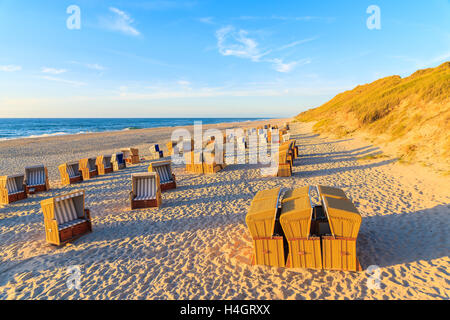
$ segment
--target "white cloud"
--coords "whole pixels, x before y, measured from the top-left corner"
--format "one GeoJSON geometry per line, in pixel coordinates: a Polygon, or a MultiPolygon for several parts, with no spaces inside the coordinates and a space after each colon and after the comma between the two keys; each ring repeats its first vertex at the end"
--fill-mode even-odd
{"type": "Polygon", "coordinates": [[[310,59],[305,59],[288,63],[284,63],[282,59],[278,59],[276,58],[269,61],[273,62],[273,68],[277,71],[283,73],[288,73],[292,71],[297,67],[301,65],[305,65],[311,63],[310,59]]]}
{"type": "Polygon", "coordinates": [[[310,63],[310,60],[306,59],[297,61],[285,62],[280,58],[263,58],[277,51],[281,51],[307,42],[313,41],[316,38],[312,38],[296,41],[274,49],[261,50],[257,41],[249,37],[248,31],[242,29],[238,31],[232,26],[226,26],[216,31],[217,45],[220,54],[224,56],[233,56],[246,59],[249,59],[254,62],[267,62],[272,64],[274,69],[275,70],[281,73],[287,73],[292,71],[296,66],[303,65],[310,63]]]}
{"type": "Polygon", "coordinates": [[[42,79],[66,84],[68,84],[74,86],[82,86],[86,85],[86,83],[77,81],[68,80],[60,78],[48,76],[44,76],[40,78],[42,79]]]}
{"type": "Polygon", "coordinates": [[[42,73],[46,73],[55,75],[60,74],[67,72],[67,70],[65,69],[59,69],[44,67],[42,67],[42,73]]]}
{"type": "Polygon", "coordinates": [[[114,7],[110,7],[109,9],[113,14],[113,16],[107,18],[103,17],[100,22],[101,26],[109,30],[116,31],[123,33],[127,35],[135,36],[139,36],[140,32],[134,27],[132,25],[134,22],[130,15],[121,10],[114,7]]]}
{"type": "Polygon", "coordinates": [[[270,52],[261,52],[256,41],[248,37],[248,32],[245,30],[241,30],[237,31],[233,26],[228,26],[220,29],[216,32],[216,36],[218,43],[218,48],[220,53],[225,56],[234,56],[242,58],[246,58],[250,59],[255,62],[259,62],[260,58],[268,54],[270,52]]]}
{"type": "Polygon", "coordinates": [[[214,24],[213,17],[201,17],[203,18],[199,18],[198,21],[199,21],[206,24],[214,24]]]}
{"type": "Polygon", "coordinates": [[[4,65],[0,66],[0,71],[7,72],[12,72],[21,71],[22,69],[22,67],[21,66],[13,65],[4,65]]]}

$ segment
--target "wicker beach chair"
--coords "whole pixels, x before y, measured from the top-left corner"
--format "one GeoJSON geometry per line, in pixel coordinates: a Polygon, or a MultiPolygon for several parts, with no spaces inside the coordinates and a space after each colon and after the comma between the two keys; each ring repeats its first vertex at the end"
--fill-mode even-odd
{"type": "Polygon", "coordinates": [[[111,156],[111,161],[113,169],[115,172],[120,170],[126,168],[126,164],[123,153],[116,153],[111,156]]]}
{"type": "Polygon", "coordinates": [[[158,144],[154,144],[156,145],[151,145],[149,149],[150,153],[150,155],[149,159],[152,160],[158,160],[165,157],[164,156],[163,151],[161,151],[158,144]]]}
{"type": "Polygon", "coordinates": [[[104,175],[113,172],[113,165],[111,161],[112,157],[113,156],[105,155],[101,155],[103,156],[98,156],[96,159],[96,164],[99,176],[100,175],[104,175]]]}
{"type": "Polygon", "coordinates": [[[31,194],[39,192],[42,192],[50,190],[50,187],[47,168],[43,165],[36,165],[38,166],[25,167],[25,182],[27,194],[31,194]]]}
{"type": "Polygon", "coordinates": [[[68,185],[80,182],[83,180],[83,177],[80,170],[79,169],[79,162],[69,162],[71,163],[66,163],[59,166],[58,168],[60,173],[61,181],[63,185],[68,185]]]}
{"type": "Polygon", "coordinates": [[[303,188],[298,189],[290,190],[283,200],[281,212],[280,221],[282,227],[289,247],[288,265],[293,268],[307,268],[322,269],[321,240],[320,236],[311,234],[311,227],[313,211],[308,191],[303,188]]]}
{"type": "Polygon", "coordinates": [[[28,198],[27,197],[26,187],[24,183],[25,178],[24,174],[16,174],[18,175],[0,176],[0,204],[8,204],[28,198]]]}
{"type": "Polygon", "coordinates": [[[83,180],[89,180],[94,177],[98,176],[98,169],[96,163],[97,159],[95,158],[84,158],[86,159],[81,159],[79,162],[79,170],[81,171],[83,178],[83,180]]]}
{"type": "Polygon", "coordinates": [[[357,238],[362,220],[360,213],[349,199],[324,196],[322,198],[324,208],[329,224],[331,231],[331,236],[322,236],[323,267],[325,269],[352,271],[359,271],[362,269],[356,255],[356,246],[357,238]]]}
{"type": "Polygon", "coordinates": [[[128,149],[123,149],[120,151],[124,154],[124,158],[126,162],[126,163],[133,164],[140,164],[139,151],[137,148],[126,148],[128,149]]]}
{"type": "Polygon", "coordinates": [[[132,190],[130,193],[131,209],[137,209],[153,207],[160,207],[162,202],[160,180],[159,175],[155,172],[150,172],[148,173],[144,173],[132,174],[132,190]]]}
{"type": "Polygon", "coordinates": [[[283,231],[279,222],[279,205],[281,189],[277,188],[278,189],[260,191],[255,196],[251,203],[250,208],[246,216],[246,222],[253,240],[254,254],[254,260],[255,264],[272,266],[277,267],[284,267],[286,264],[286,248],[283,231]]]}
{"type": "Polygon", "coordinates": [[[281,150],[280,149],[279,154],[278,172],[277,175],[279,177],[288,177],[292,176],[292,164],[290,160],[289,150],[281,150]]]}
{"type": "Polygon", "coordinates": [[[176,180],[175,176],[172,171],[171,165],[171,161],[159,161],[157,162],[153,162],[149,165],[148,172],[154,172],[158,173],[160,179],[161,191],[164,191],[177,188],[176,187],[176,180]]]}
{"type": "Polygon", "coordinates": [[[85,191],[77,191],[70,193],[41,201],[41,206],[44,216],[44,222],[46,237],[46,241],[50,244],[59,246],[72,241],[87,233],[92,232],[91,218],[89,209],[85,208],[85,191]]]}

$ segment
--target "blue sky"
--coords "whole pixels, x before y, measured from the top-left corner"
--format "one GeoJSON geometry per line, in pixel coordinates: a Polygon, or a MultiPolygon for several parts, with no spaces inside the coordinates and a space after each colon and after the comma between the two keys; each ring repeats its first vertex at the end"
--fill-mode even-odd
{"type": "Polygon", "coordinates": [[[235,1],[167,0],[145,1],[100,1],[90,0],[52,1],[0,0],[0,117],[261,117],[266,116],[289,117],[309,108],[319,106],[340,92],[385,76],[396,74],[406,76],[420,68],[433,67],[450,59],[450,0],[408,1],[307,1],[235,1]],[[71,4],[80,7],[81,30],[69,30],[65,24],[70,15],[66,11],[71,4]],[[381,30],[369,30],[366,23],[370,15],[366,11],[370,5],[378,5],[381,13],[381,30]]]}

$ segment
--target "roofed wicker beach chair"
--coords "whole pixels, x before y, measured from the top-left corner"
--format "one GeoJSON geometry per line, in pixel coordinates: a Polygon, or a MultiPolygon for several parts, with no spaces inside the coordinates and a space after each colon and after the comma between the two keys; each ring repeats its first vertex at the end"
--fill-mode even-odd
{"type": "Polygon", "coordinates": [[[356,254],[356,246],[357,238],[362,220],[361,216],[357,209],[349,199],[331,197],[324,195],[322,198],[324,210],[328,219],[330,230],[331,228],[331,236],[326,236],[322,237],[323,267],[325,269],[352,271],[361,271],[362,269],[356,254]]]}
{"type": "Polygon", "coordinates": [[[59,166],[58,168],[60,173],[61,181],[63,185],[68,185],[80,182],[84,179],[83,178],[81,172],[79,168],[79,162],[69,162],[71,163],[66,163],[59,166]]]}
{"type": "Polygon", "coordinates": [[[177,188],[176,187],[176,180],[175,176],[172,171],[171,162],[172,161],[160,161],[156,162],[153,162],[149,165],[148,172],[154,172],[158,173],[160,179],[161,191],[164,191],[177,188]]]}
{"type": "Polygon", "coordinates": [[[31,194],[39,192],[42,192],[50,190],[47,168],[43,165],[39,165],[35,166],[25,167],[25,182],[27,194],[31,194]]]}
{"type": "Polygon", "coordinates": [[[280,220],[289,248],[288,265],[293,268],[305,268],[322,269],[321,239],[320,236],[312,234],[311,229],[313,211],[309,194],[309,187],[290,190],[284,194],[282,205],[280,220]]]}
{"type": "Polygon", "coordinates": [[[113,169],[115,172],[120,170],[126,168],[126,164],[123,153],[116,153],[111,156],[111,161],[113,169]]]}
{"type": "Polygon", "coordinates": [[[280,177],[288,177],[292,176],[292,164],[290,160],[289,151],[287,150],[280,150],[278,155],[279,155],[278,171],[277,176],[280,177]]]}
{"type": "Polygon", "coordinates": [[[25,199],[27,198],[26,187],[24,183],[25,178],[24,174],[16,174],[18,175],[0,176],[0,204],[8,204],[25,199]]]}
{"type": "Polygon", "coordinates": [[[95,158],[84,158],[86,159],[81,159],[79,162],[79,170],[81,171],[83,178],[83,180],[89,180],[94,177],[98,176],[98,169],[96,163],[97,159],[95,158]]]}
{"type": "Polygon", "coordinates": [[[155,172],[150,172],[148,173],[144,173],[132,174],[132,190],[130,193],[131,209],[137,209],[155,207],[160,207],[162,202],[160,180],[159,175],[155,172]]]}
{"type": "Polygon", "coordinates": [[[103,155],[102,156],[98,156],[96,159],[96,164],[99,176],[100,175],[104,175],[113,172],[113,166],[111,161],[112,157],[113,156],[103,155]]]}
{"type": "Polygon", "coordinates": [[[72,241],[87,233],[92,232],[91,218],[89,209],[85,208],[85,191],[77,191],[70,193],[41,201],[41,206],[44,216],[44,221],[46,237],[46,241],[50,244],[59,246],[72,241]]]}
{"type": "Polygon", "coordinates": [[[279,222],[279,204],[281,192],[280,188],[275,189],[259,191],[255,196],[251,203],[250,208],[246,216],[246,222],[253,240],[254,254],[254,260],[255,264],[272,266],[277,267],[285,267],[287,255],[283,231],[279,222]]]}
{"type": "Polygon", "coordinates": [[[151,145],[149,149],[150,153],[150,160],[157,160],[165,157],[164,156],[162,149],[161,151],[158,144],[154,144],[156,145],[151,145]]]}
{"type": "Polygon", "coordinates": [[[126,149],[122,149],[121,151],[123,152],[126,163],[133,164],[140,164],[139,151],[137,148],[128,148],[126,149]]]}

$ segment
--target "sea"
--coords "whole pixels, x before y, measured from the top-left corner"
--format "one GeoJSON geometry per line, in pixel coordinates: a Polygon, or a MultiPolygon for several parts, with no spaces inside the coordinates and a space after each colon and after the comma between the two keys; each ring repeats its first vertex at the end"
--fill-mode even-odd
{"type": "Polygon", "coordinates": [[[90,133],[110,131],[132,130],[150,128],[167,127],[184,126],[193,125],[195,121],[200,121],[204,124],[211,124],[235,122],[241,122],[261,120],[266,120],[269,118],[78,118],[80,119],[72,118],[13,118],[0,118],[0,141],[5,140],[23,138],[32,138],[61,135],[90,133]]]}

